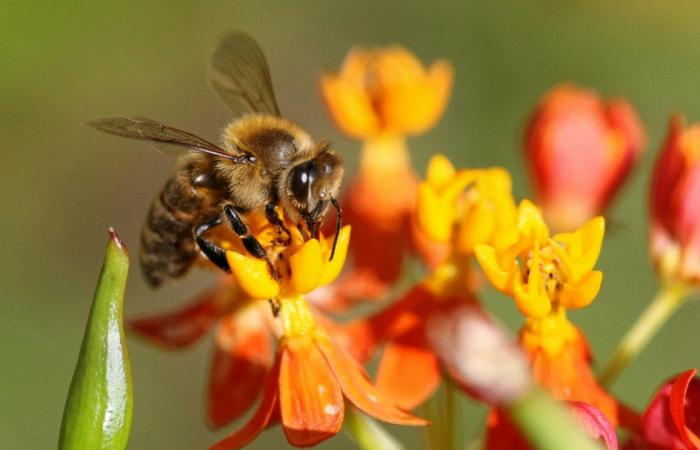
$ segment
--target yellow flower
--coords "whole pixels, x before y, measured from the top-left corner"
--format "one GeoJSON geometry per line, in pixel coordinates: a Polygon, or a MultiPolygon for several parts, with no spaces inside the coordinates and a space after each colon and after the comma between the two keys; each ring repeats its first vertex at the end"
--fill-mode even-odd
{"type": "Polygon", "coordinates": [[[340,230],[335,254],[331,261],[330,256],[334,239],[322,236],[318,239],[311,239],[304,241],[300,234],[295,232],[296,228],[292,227],[292,243],[273,256],[273,261],[280,275],[280,279],[275,279],[265,261],[254,257],[241,250],[229,250],[226,254],[233,275],[237,283],[252,299],[265,299],[294,298],[312,291],[318,287],[331,283],[339,274],[342,269],[347,253],[350,236],[350,226],[345,226],[340,230]]]}
{"type": "Polygon", "coordinates": [[[355,138],[368,138],[383,134],[405,135],[422,133],[433,126],[443,113],[450,93],[453,79],[453,68],[447,61],[438,60],[427,69],[407,50],[401,47],[395,46],[382,49],[354,49],[347,55],[339,74],[324,74],[321,79],[321,90],[327,106],[337,126],[348,135],[355,138]]]}
{"type": "Polygon", "coordinates": [[[594,218],[572,233],[563,233],[550,238],[548,229],[538,208],[526,199],[520,203],[518,211],[518,239],[507,247],[499,249],[491,245],[478,245],[475,249],[476,256],[486,276],[495,287],[515,299],[516,304],[523,315],[532,318],[542,318],[558,307],[573,309],[582,308],[591,303],[599,291],[602,280],[602,272],[592,270],[599,255],[604,233],[604,218],[598,217],[594,218]]]}
{"type": "Polygon", "coordinates": [[[417,203],[417,219],[419,227],[433,240],[443,243],[451,243],[454,250],[463,255],[471,255],[477,245],[489,243],[497,248],[509,245],[517,236],[516,220],[517,216],[515,204],[511,192],[511,181],[509,173],[501,168],[465,170],[456,171],[447,158],[440,154],[431,159],[428,168],[427,179],[419,185],[417,203]]]}

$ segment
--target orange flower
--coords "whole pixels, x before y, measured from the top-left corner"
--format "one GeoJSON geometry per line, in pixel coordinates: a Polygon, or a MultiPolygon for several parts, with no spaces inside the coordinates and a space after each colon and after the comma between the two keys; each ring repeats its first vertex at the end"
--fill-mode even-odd
{"type": "Polygon", "coordinates": [[[335,74],[324,74],[321,79],[321,90],[328,109],[339,128],[350,136],[359,139],[368,139],[382,134],[395,135],[421,134],[431,128],[443,113],[451,90],[453,75],[452,67],[447,61],[439,60],[426,70],[413,54],[401,47],[395,46],[383,49],[365,50],[355,49],[348,54],[339,73],[335,74]]]}
{"type": "MultiPolygon", "coordinates": [[[[271,299],[282,293],[308,291],[319,285],[330,283],[341,271],[347,252],[350,230],[348,226],[341,230],[334,258],[329,260],[332,240],[322,236],[305,242],[296,228],[289,227],[293,230],[292,245],[283,248],[275,242],[275,229],[260,215],[250,215],[248,219],[252,231],[269,251],[279,270],[286,274],[293,270],[292,275],[285,278],[286,284],[272,278],[265,263],[247,255],[239,239],[223,229],[217,236],[222,246],[231,250],[227,253],[232,271],[232,276],[223,277],[219,286],[203,295],[193,303],[176,312],[130,321],[130,328],[156,345],[169,349],[179,349],[193,344],[216,324],[215,350],[211,364],[208,394],[208,422],[213,427],[220,427],[240,417],[252,406],[262,389],[262,381],[274,362],[272,339],[281,334],[281,326],[272,315],[270,305],[260,299],[271,299]],[[284,253],[288,259],[278,257],[284,253]]],[[[345,330],[340,327],[336,327],[339,334],[345,330]]],[[[329,319],[321,319],[332,325],[329,319]]]]}
{"type": "Polygon", "coordinates": [[[668,135],[656,162],[650,195],[651,215],[651,250],[659,275],[666,281],[677,281],[696,285],[700,284],[700,123],[686,128],[684,124],[684,119],[680,116],[675,116],[670,121],[668,135]]]}
{"type": "Polygon", "coordinates": [[[554,88],[542,98],[531,118],[525,134],[526,157],[536,195],[541,203],[546,219],[555,229],[567,231],[577,227],[594,216],[602,214],[640,156],[645,142],[644,131],[633,108],[624,100],[615,100],[605,103],[592,91],[580,90],[570,85],[562,85],[554,88]]]}
{"type": "Polygon", "coordinates": [[[350,270],[331,291],[319,292],[317,297],[324,297],[328,308],[343,308],[356,299],[379,299],[398,279],[406,258],[416,251],[430,264],[444,257],[441,247],[430,243],[416,227],[414,222],[415,196],[417,181],[405,143],[405,135],[423,133],[433,126],[442,115],[450,93],[452,81],[452,69],[448,62],[438,61],[426,70],[414,56],[404,49],[395,47],[382,50],[354,50],[348,56],[339,74],[325,74],[321,80],[322,92],[329,110],[338,127],[350,136],[364,140],[358,173],[341,201],[346,222],[351,224],[356,231],[350,250],[352,257],[350,270]]]}
{"type": "Polygon", "coordinates": [[[281,306],[280,315],[283,326],[283,336],[274,365],[267,375],[262,400],[256,412],[242,428],[212,446],[212,450],[229,450],[241,448],[253,440],[270,422],[278,413],[286,436],[290,444],[301,447],[312,446],[336,434],[340,429],[344,415],[344,398],[346,398],[362,411],[380,420],[401,425],[423,425],[427,422],[397,408],[379,391],[370,383],[362,367],[342,349],[336,346],[325,331],[316,325],[306,302],[302,297],[285,299],[281,306]]]}
{"type": "Polygon", "coordinates": [[[590,354],[583,335],[566,317],[566,310],[587,307],[599,292],[603,273],[593,270],[600,251],[604,232],[604,220],[598,216],[575,231],[551,237],[540,212],[533,204],[525,200],[519,206],[517,239],[508,246],[497,248],[491,245],[479,245],[475,247],[476,256],[486,276],[496,288],[513,298],[519,310],[527,318],[520,335],[520,343],[531,361],[534,377],[558,399],[587,402],[602,411],[613,425],[618,423],[618,403],[598,385],[590,367],[590,354]]]}

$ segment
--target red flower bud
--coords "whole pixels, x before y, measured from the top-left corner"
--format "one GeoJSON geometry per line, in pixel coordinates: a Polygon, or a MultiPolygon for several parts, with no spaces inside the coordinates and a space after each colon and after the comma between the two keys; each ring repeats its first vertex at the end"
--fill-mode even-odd
{"type": "Polygon", "coordinates": [[[670,278],[694,284],[700,284],[700,123],[686,128],[682,116],[676,116],[671,119],[667,136],[656,162],[652,181],[650,197],[651,231],[651,252],[659,274],[666,279],[670,278]]]}
{"type": "Polygon", "coordinates": [[[526,157],[535,191],[548,223],[558,230],[571,230],[604,211],[612,198],[641,154],[645,139],[644,130],[632,106],[624,100],[602,101],[594,91],[580,90],[570,85],[559,85],[543,97],[534,112],[527,127],[525,138],[526,157]]]}

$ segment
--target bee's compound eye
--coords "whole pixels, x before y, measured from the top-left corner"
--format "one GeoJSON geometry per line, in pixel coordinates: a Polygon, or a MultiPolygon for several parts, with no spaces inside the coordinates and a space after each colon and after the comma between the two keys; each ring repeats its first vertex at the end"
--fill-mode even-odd
{"type": "Polygon", "coordinates": [[[257,161],[257,157],[249,153],[246,156],[247,161],[251,163],[253,163],[257,161]]]}
{"type": "Polygon", "coordinates": [[[290,175],[290,186],[292,194],[296,200],[304,204],[308,199],[310,192],[310,186],[313,181],[313,167],[308,164],[303,164],[293,168],[290,175]]]}

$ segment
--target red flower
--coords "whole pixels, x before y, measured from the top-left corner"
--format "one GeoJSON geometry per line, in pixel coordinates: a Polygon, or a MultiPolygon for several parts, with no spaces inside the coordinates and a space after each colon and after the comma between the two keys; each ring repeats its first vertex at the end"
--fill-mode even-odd
{"type": "Polygon", "coordinates": [[[317,326],[304,299],[300,298],[287,299],[282,303],[280,314],[285,329],[275,362],[266,379],[261,403],[251,419],[240,429],[212,446],[212,450],[226,450],[239,449],[253,440],[279,414],[287,440],[293,445],[303,447],[312,446],[334,435],[340,430],[344,415],[344,397],[366,414],[387,422],[405,425],[425,425],[425,421],[397,408],[378,390],[370,382],[361,366],[344,350],[333,343],[323,328],[317,326]]]}
{"type": "Polygon", "coordinates": [[[695,376],[696,370],[692,369],[682,373],[664,384],[655,395],[648,406],[643,418],[642,435],[634,437],[626,448],[630,450],[675,450],[700,449],[700,379],[695,376]]]}
{"type": "Polygon", "coordinates": [[[535,191],[548,223],[557,229],[567,231],[577,227],[589,219],[603,212],[641,154],[645,139],[643,130],[638,118],[631,105],[622,100],[603,102],[595,92],[580,90],[570,85],[561,85],[553,89],[543,97],[530,119],[525,136],[526,157],[535,191]]]}
{"type": "Polygon", "coordinates": [[[700,124],[685,128],[683,118],[675,115],[670,122],[667,138],[657,159],[653,176],[650,196],[651,222],[651,251],[659,273],[664,278],[672,278],[695,284],[700,283],[700,124]]]}

